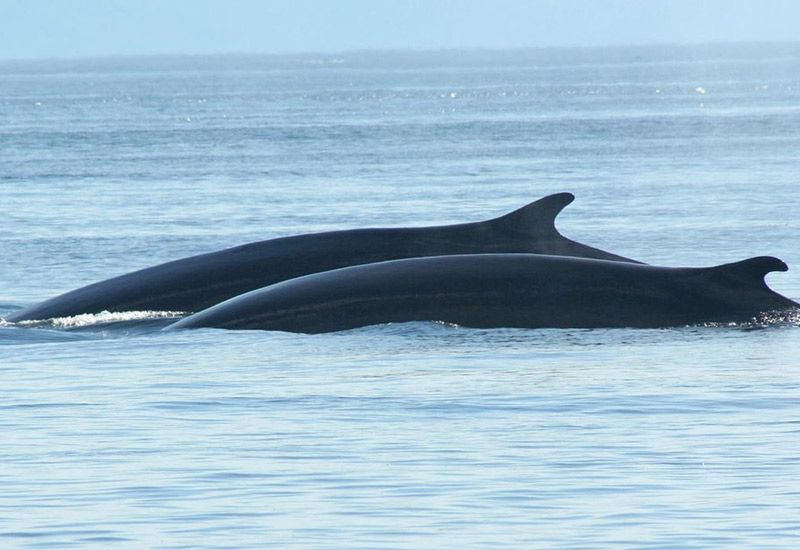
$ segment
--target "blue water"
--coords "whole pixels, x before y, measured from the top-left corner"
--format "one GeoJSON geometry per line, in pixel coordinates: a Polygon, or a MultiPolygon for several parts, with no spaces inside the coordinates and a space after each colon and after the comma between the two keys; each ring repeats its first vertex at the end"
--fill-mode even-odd
{"type": "MultiPolygon", "coordinates": [[[[169,319],[126,314],[64,319],[23,326],[0,324],[0,547],[260,548],[667,547],[796,547],[800,542],[800,330],[795,319],[766,327],[693,327],[658,330],[474,330],[432,323],[388,325],[317,336],[212,330],[160,332],[169,319]]],[[[706,266],[767,254],[781,257],[792,270],[767,277],[772,288],[800,300],[800,46],[775,45],[558,51],[344,54],[336,56],[157,58],[0,63],[0,315],[81,285],[179,257],[277,236],[339,228],[451,223],[491,218],[552,192],[573,191],[578,198],[558,219],[568,237],[652,264],[706,266]]]]}

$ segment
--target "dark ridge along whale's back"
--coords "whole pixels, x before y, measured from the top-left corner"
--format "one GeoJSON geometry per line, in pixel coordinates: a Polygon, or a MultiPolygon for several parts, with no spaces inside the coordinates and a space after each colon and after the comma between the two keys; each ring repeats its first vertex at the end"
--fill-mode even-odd
{"type": "Polygon", "coordinates": [[[668,268],[603,260],[531,254],[487,254],[414,258],[355,266],[301,277],[244,294],[186,318],[167,328],[203,328],[257,329],[309,333],[329,332],[391,322],[439,321],[471,327],[582,328],[620,327],[649,328],[690,325],[703,323],[749,321],[763,312],[794,309],[799,305],[769,289],[763,279],[769,271],[786,271],[786,265],[776,258],[760,257],[709,268],[668,268]]]}
{"type": "Polygon", "coordinates": [[[481,222],[431,227],[359,229],[300,235],[257,242],[215,252],[184,258],[119,276],[74,290],[11,314],[6,319],[13,322],[113,311],[149,310],[191,312],[198,311],[240,294],[291,278],[348,266],[395,259],[438,255],[517,252],[576,256],[626,262],[635,261],[566,239],[555,229],[554,220],[558,213],[575,198],[570,192],[547,196],[499,218],[481,222]]]}

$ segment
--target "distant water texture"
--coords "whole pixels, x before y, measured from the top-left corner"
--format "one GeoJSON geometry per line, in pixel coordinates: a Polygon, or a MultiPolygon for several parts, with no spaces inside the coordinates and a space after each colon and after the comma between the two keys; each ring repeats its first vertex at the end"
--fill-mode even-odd
{"type": "MultiPolygon", "coordinates": [[[[111,313],[14,325],[0,320],[0,548],[520,548],[659,547],[664,548],[797,547],[800,543],[800,337],[797,319],[780,319],[761,325],[635,330],[476,330],[434,323],[395,324],[315,336],[274,332],[209,330],[161,332],[174,313],[111,313]]],[[[578,198],[558,219],[567,237],[660,266],[708,266],[760,255],[778,255],[792,269],[767,277],[775,290],[800,300],[800,47],[793,45],[734,46],[494,52],[381,53],[274,57],[166,57],[0,63],[0,316],[67,290],[160,262],[262,239],[341,228],[454,223],[492,218],[552,192],[572,191],[578,198]]]]}

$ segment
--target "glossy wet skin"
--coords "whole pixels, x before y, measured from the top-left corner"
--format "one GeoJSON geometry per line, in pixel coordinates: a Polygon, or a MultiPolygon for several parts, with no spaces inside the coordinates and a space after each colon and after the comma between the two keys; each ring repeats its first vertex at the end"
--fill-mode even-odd
{"type": "Polygon", "coordinates": [[[488,221],[445,226],[408,228],[360,229],[302,235],[268,240],[169,262],[79,288],[10,315],[8,321],[52,318],[107,311],[127,311],[148,310],[190,312],[198,311],[240,294],[291,278],[348,266],[402,258],[456,254],[519,252],[543,253],[624,261],[634,261],[566,239],[555,229],[554,220],[558,213],[575,198],[568,192],[546,197],[499,218],[488,221]]]}
{"type": "Polygon", "coordinates": [[[414,321],[440,321],[471,327],[587,328],[606,327],[664,327],[710,322],[746,321],[763,311],[790,309],[798,304],[770,290],[762,280],[766,272],[785,269],[785,265],[775,258],[757,258],[710,268],[667,268],[611,261],[530,254],[488,254],[416,258],[350,267],[289,280],[235,298],[175,323],[172,328],[216,327],[220,328],[276,330],[313,333],[335,331],[382,323],[414,321]]]}

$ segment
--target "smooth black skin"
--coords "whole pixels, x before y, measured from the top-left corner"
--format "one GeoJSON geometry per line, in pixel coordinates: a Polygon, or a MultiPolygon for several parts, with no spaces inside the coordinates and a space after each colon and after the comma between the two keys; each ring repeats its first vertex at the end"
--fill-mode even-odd
{"type": "Polygon", "coordinates": [[[793,309],[800,305],[770,290],[763,279],[768,272],[788,270],[783,262],[773,257],[761,257],[709,268],[668,268],[603,260],[532,254],[481,254],[404,259],[338,269],[286,281],[239,296],[181,320],[167,328],[201,328],[256,329],[308,333],[323,333],[391,322],[440,321],[469,327],[582,328],[619,327],[648,328],[689,325],[710,322],[748,321],[762,312],[793,309]]]}
{"type": "Polygon", "coordinates": [[[6,320],[13,322],[69,316],[106,311],[144,311],[149,310],[187,312],[199,311],[237,295],[281,281],[305,275],[353,265],[403,258],[457,254],[524,252],[586,257],[631,262],[635,261],[569,240],[556,231],[554,220],[558,213],[575,199],[571,193],[559,193],[542,198],[502,217],[482,222],[443,226],[411,228],[360,229],[301,235],[263,241],[168,262],[89,285],[47,300],[9,315],[6,320]]]}

